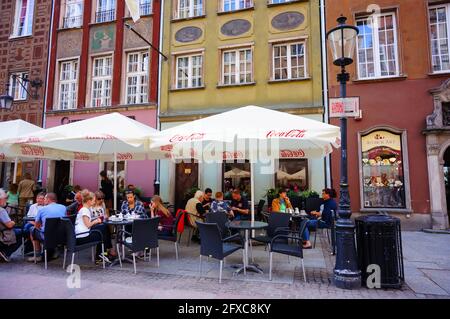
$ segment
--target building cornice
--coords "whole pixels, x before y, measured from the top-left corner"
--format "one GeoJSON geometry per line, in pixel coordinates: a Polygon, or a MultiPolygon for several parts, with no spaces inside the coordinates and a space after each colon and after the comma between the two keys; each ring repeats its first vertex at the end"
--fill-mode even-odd
{"type": "Polygon", "coordinates": [[[126,106],[122,105],[111,107],[86,108],[75,109],[69,110],[58,110],[46,111],[46,115],[50,117],[53,116],[65,116],[74,115],[91,114],[117,112],[135,111],[142,110],[156,110],[156,104],[144,104],[146,105],[130,106],[126,106]]]}

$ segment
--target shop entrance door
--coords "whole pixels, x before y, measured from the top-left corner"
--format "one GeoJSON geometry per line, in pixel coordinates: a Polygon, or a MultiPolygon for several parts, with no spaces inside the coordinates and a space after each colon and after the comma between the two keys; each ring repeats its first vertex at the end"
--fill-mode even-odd
{"type": "Polygon", "coordinates": [[[444,154],[444,179],[445,183],[446,199],[447,211],[449,219],[449,225],[450,223],[450,147],[448,147],[444,154]]]}
{"type": "Polygon", "coordinates": [[[55,161],[54,178],[54,191],[56,194],[58,198],[58,202],[62,204],[65,204],[65,199],[66,193],[65,195],[64,189],[68,184],[69,186],[70,172],[70,161],[67,161],[62,160],[58,161],[55,161]]]}
{"type": "Polygon", "coordinates": [[[187,162],[182,161],[181,163],[176,163],[175,184],[175,206],[176,210],[180,208],[183,210],[188,199],[184,197],[187,191],[194,187],[198,187],[198,164],[193,161],[187,162]]]}

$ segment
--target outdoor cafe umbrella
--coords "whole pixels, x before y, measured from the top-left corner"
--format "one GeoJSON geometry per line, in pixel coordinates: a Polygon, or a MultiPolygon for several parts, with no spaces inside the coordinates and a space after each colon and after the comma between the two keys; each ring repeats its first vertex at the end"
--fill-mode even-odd
{"type": "Polygon", "coordinates": [[[75,122],[20,136],[8,141],[16,147],[35,147],[40,148],[42,157],[51,157],[46,152],[56,157],[64,158],[68,156],[76,160],[114,160],[114,209],[117,210],[117,160],[138,160],[164,158],[164,152],[160,151],[153,152],[149,152],[148,146],[152,135],[158,131],[150,127],[116,112],[84,120],[75,122]]]}
{"type": "Polygon", "coordinates": [[[247,106],[194,121],[164,130],[152,137],[151,149],[171,150],[173,156],[188,157],[190,156],[200,161],[206,159],[210,160],[249,159],[251,166],[251,178],[252,222],[254,219],[254,163],[259,160],[267,159],[292,158],[321,158],[331,153],[334,147],[340,147],[340,128],[328,124],[283,112],[255,106],[247,106]]]}
{"type": "Polygon", "coordinates": [[[5,141],[12,138],[25,134],[35,133],[44,130],[37,126],[27,122],[20,119],[15,120],[0,122],[0,161],[8,161],[14,162],[14,168],[13,183],[16,183],[17,177],[17,166],[19,160],[24,161],[32,161],[36,159],[30,156],[26,156],[12,148],[5,141]]]}

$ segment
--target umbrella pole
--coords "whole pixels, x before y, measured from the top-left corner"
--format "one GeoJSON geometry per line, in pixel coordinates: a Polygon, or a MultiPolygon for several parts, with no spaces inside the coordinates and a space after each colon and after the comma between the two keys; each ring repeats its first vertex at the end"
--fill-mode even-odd
{"type": "Polygon", "coordinates": [[[14,163],[14,168],[13,179],[13,183],[16,183],[17,181],[17,173],[18,161],[18,157],[16,157],[14,163]]]}
{"type": "Polygon", "coordinates": [[[117,152],[114,152],[114,211],[117,211],[117,152]]]}
{"type": "MultiPolygon", "coordinates": [[[[253,223],[255,220],[254,204],[255,198],[255,193],[254,170],[254,163],[253,158],[252,156],[250,161],[251,179],[251,222],[253,223]]],[[[252,237],[256,236],[255,235],[255,230],[252,230],[252,237]]]]}

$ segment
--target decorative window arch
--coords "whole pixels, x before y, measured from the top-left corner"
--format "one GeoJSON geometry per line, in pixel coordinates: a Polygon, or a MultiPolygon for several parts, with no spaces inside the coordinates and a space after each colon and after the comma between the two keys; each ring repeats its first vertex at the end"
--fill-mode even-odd
{"type": "Polygon", "coordinates": [[[358,132],[359,160],[360,192],[360,202],[362,211],[382,211],[411,212],[411,200],[409,174],[409,168],[407,144],[407,131],[385,126],[376,126],[364,131],[358,132]]]}

